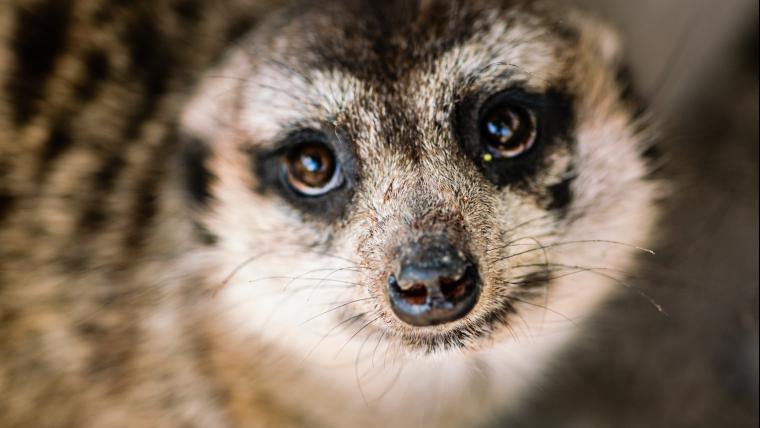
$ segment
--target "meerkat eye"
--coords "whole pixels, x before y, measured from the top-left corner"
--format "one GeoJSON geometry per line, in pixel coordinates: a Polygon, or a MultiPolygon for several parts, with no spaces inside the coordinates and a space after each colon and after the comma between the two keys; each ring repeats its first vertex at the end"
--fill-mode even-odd
{"type": "Polygon", "coordinates": [[[509,88],[488,96],[484,93],[473,93],[471,97],[464,96],[457,105],[452,124],[464,152],[469,155],[484,176],[495,185],[502,186],[519,183],[533,177],[547,165],[548,157],[557,145],[571,145],[573,140],[572,129],[574,118],[571,97],[565,93],[552,90],[542,93],[530,92],[520,88],[509,88]]]}
{"type": "Polygon", "coordinates": [[[499,104],[486,111],[481,120],[479,126],[480,136],[488,153],[497,158],[514,158],[530,150],[536,141],[537,131],[537,121],[535,113],[531,110],[523,107],[507,104],[499,104]]]}
{"type": "Polygon", "coordinates": [[[333,151],[323,142],[311,141],[299,144],[286,152],[281,159],[285,181],[295,192],[303,196],[313,197],[323,195],[339,187],[343,181],[340,166],[333,151]]]}

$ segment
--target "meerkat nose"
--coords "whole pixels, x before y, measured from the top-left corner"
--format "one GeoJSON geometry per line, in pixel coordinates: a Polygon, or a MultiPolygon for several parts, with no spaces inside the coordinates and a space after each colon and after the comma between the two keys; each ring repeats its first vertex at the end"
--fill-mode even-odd
{"type": "Polygon", "coordinates": [[[445,236],[427,237],[411,244],[404,250],[398,274],[389,274],[388,285],[390,301],[393,310],[402,321],[415,326],[428,326],[446,323],[462,318],[474,307],[480,293],[479,278],[475,264],[460,250],[454,247],[445,236]]]}

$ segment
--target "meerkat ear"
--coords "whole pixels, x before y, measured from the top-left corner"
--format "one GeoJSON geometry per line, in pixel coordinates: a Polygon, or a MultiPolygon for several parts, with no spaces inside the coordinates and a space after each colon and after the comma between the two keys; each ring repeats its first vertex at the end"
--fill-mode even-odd
{"type": "Polygon", "coordinates": [[[622,38],[619,32],[609,24],[601,20],[586,20],[584,27],[588,33],[587,36],[592,41],[597,51],[604,61],[611,65],[616,66],[624,62],[624,48],[622,38]]]}
{"type": "Polygon", "coordinates": [[[589,10],[585,9],[574,9],[566,17],[574,23],[576,28],[580,30],[580,37],[582,45],[591,50],[609,65],[615,66],[624,61],[624,45],[622,36],[614,26],[601,17],[589,10]]]}
{"type": "Polygon", "coordinates": [[[602,56],[605,60],[612,64],[619,64],[624,62],[624,48],[622,38],[618,31],[609,26],[602,24],[599,29],[599,35],[598,39],[602,56]]]}

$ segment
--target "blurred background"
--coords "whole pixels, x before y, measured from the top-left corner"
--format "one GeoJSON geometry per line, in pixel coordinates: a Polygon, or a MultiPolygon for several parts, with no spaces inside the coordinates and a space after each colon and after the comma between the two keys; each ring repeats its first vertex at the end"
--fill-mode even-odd
{"type": "Polygon", "coordinates": [[[621,29],[636,90],[647,108],[647,117],[661,128],[656,155],[657,176],[673,182],[673,192],[663,202],[666,212],[656,253],[631,283],[659,304],[667,314],[662,314],[636,292],[625,292],[590,323],[582,342],[559,359],[522,414],[505,419],[505,425],[523,427],[731,427],[758,426],[758,2],[750,0],[578,0],[583,5],[621,29]]]}

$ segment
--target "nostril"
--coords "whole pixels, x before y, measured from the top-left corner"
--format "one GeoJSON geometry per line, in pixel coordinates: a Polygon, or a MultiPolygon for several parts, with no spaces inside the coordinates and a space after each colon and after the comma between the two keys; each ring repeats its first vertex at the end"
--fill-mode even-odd
{"type": "Polygon", "coordinates": [[[400,287],[396,278],[392,273],[389,278],[389,284],[394,290],[396,294],[410,305],[422,305],[427,301],[428,293],[428,288],[424,285],[426,284],[418,283],[413,284],[405,289],[400,287]]]}
{"type": "Polygon", "coordinates": [[[472,281],[472,265],[468,265],[465,271],[458,277],[454,278],[450,277],[442,278],[439,283],[440,290],[446,300],[450,301],[454,301],[464,297],[467,293],[472,281]]]}
{"type": "Polygon", "coordinates": [[[409,304],[418,305],[424,304],[427,300],[428,292],[428,288],[421,284],[415,284],[409,289],[401,292],[403,297],[409,304]]]}

